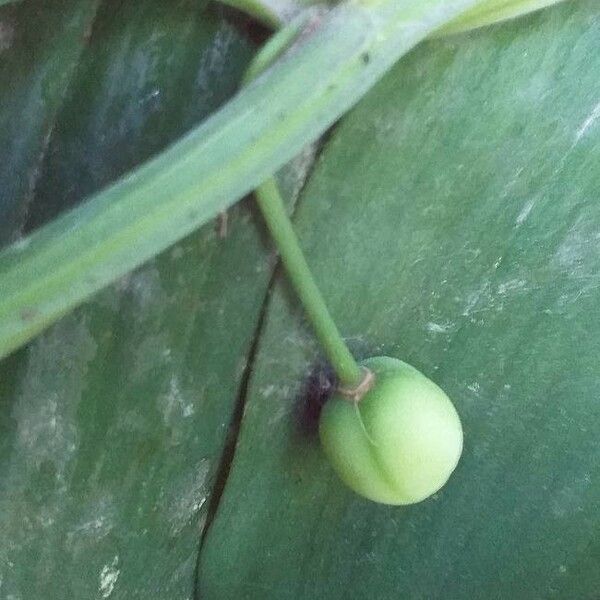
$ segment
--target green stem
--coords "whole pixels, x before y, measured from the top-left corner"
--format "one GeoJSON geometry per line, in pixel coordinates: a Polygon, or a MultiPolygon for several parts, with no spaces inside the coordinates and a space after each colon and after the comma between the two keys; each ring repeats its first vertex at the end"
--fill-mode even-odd
{"type": "Polygon", "coordinates": [[[69,212],[0,252],[0,357],[7,355],[101,289],[184,237],[235,202],[296,155],[307,144],[314,141],[377,82],[397,60],[435,30],[477,4],[479,0],[422,0],[418,2],[392,0],[347,0],[336,5],[305,28],[303,40],[280,61],[200,125],[168,149],[69,212]]]}
{"type": "MultiPolygon", "coordinates": [[[[348,388],[357,388],[363,379],[363,372],[350,352],[328,310],[325,302],[315,282],[299,244],[292,224],[288,216],[275,178],[271,177],[258,187],[255,191],[258,204],[293,285],[320,342],[342,385],[348,388]]],[[[253,60],[245,75],[243,84],[249,83],[263,72],[295,41],[307,18],[301,18],[280,30],[274,35],[253,60]]]]}
{"type": "Polygon", "coordinates": [[[342,385],[346,387],[356,387],[363,379],[363,372],[350,352],[328,310],[324,300],[314,280],[298,241],[291,222],[288,216],[275,179],[269,178],[256,189],[257,201],[272,236],[277,246],[290,279],[300,299],[318,338],[342,385]]]}

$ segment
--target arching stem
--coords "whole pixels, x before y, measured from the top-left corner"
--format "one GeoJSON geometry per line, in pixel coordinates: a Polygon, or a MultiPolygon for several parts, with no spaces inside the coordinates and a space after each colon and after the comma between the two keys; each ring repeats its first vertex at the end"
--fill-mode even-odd
{"type": "Polygon", "coordinates": [[[331,316],[309,268],[286,210],[274,178],[269,178],[255,191],[258,204],[277,247],[289,277],[322,346],[339,379],[340,384],[346,388],[355,388],[360,385],[364,377],[363,371],[350,352],[331,316]]]}
{"type": "MultiPolygon", "coordinates": [[[[365,377],[364,371],[357,363],[343,339],[315,282],[300,246],[280,193],[276,179],[272,176],[255,190],[256,199],[292,284],[302,304],[327,357],[336,373],[340,386],[351,391],[359,389],[365,377]]],[[[310,10],[277,32],[253,60],[244,77],[244,84],[249,83],[272,64],[295,40],[308,20],[316,13],[310,10]]]]}

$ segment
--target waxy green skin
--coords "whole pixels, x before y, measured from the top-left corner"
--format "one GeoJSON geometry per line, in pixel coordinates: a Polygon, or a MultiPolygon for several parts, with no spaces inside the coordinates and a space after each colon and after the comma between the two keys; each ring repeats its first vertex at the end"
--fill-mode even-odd
{"type": "Polygon", "coordinates": [[[386,357],[375,357],[361,363],[375,374],[375,384],[356,404],[338,393],[325,404],[320,419],[319,432],[324,451],[340,478],[354,491],[371,500],[392,505],[406,505],[421,501],[438,491],[447,481],[459,461],[463,445],[463,433],[459,417],[451,401],[441,389],[416,369],[397,359],[386,357]]]}

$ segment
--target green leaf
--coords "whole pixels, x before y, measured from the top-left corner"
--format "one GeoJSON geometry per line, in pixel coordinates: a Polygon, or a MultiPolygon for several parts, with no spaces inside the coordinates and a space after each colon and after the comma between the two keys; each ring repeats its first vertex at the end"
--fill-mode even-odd
{"type": "Polygon", "coordinates": [[[57,112],[60,107],[87,37],[99,0],[48,0],[43,2],[30,1],[16,7],[7,7],[0,12],[0,247],[18,238],[22,230],[40,166],[57,112]]]}
{"type": "Polygon", "coordinates": [[[439,31],[434,34],[436,37],[453,33],[465,31],[476,28],[519,17],[528,13],[533,12],[565,0],[485,0],[455,20],[441,28],[439,31]]]}
{"type": "Polygon", "coordinates": [[[141,3],[128,0],[116,6],[104,6],[94,26],[95,38],[79,63],[77,84],[65,102],[51,139],[27,225],[28,230],[36,229],[151,158],[190,130],[226,102],[236,91],[254,52],[230,24],[216,19],[206,8],[204,1],[183,3],[176,9],[155,0],[145,0],[141,3]]]}
{"type": "Polygon", "coordinates": [[[599,588],[600,420],[598,358],[600,351],[600,110],[597,77],[600,66],[600,12],[595,0],[582,0],[551,9],[520,21],[423,46],[398,65],[344,121],[328,144],[302,200],[296,225],[316,277],[341,329],[360,356],[387,354],[410,362],[441,386],[455,403],[465,429],[465,454],[447,486],[431,500],[407,508],[391,508],[365,501],[344,487],[323,458],[314,430],[314,414],[307,410],[306,383],[319,356],[312,335],[282,281],[277,285],[255,362],[233,467],[201,557],[198,588],[202,598],[428,598],[594,599],[599,588]]]}
{"type": "Polygon", "coordinates": [[[95,292],[185,236],[252,189],[297,154],[358,100],[398,59],[432,31],[476,4],[477,0],[429,0],[416,5],[410,0],[351,0],[309,21],[296,51],[291,51],[264,75],[244,88],[233,100],[204,123],[160,155],[88,201],[0,254],[0,281],[4,292],[0,299],[0,357],[17,348],[95,292]]]}
{"type": "MultiPolygon", "coordinates": [[[[64,318],[26,348],[0,364],[0,598],[117,598],[188,599],[193,592],[199,537],[273,265],[257,216],[247,202],[230,211],[227,237],[221,239],[211,223],[64,318]]],[[[178,12],[161,0],[104,2],[68,101],[57,122],[31,213],[47,218],[60,208],[58,198],[71,205],[149,156],[204,116],[235,89],[254,49],[230,26],[193,3],[180,4],[178,12]]],[[[288,189],[295,182],[290,171],[288,189]]]]}

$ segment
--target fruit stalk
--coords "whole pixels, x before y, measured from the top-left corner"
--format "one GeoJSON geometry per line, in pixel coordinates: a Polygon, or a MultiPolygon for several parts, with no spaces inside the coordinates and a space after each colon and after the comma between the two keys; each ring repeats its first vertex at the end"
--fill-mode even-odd
{"type": "Polygon", "coordinates": [[[257,202],[278,250],[289,277],[322,346],[339,379],[339,383],[346,388],[355,388],[360,385],[364,375],[363,371],[352,355],[340,333],[315,282],[300,246],[291,222],[288,216],[275,179],[270,178],[256,189],[257,202]]]}

